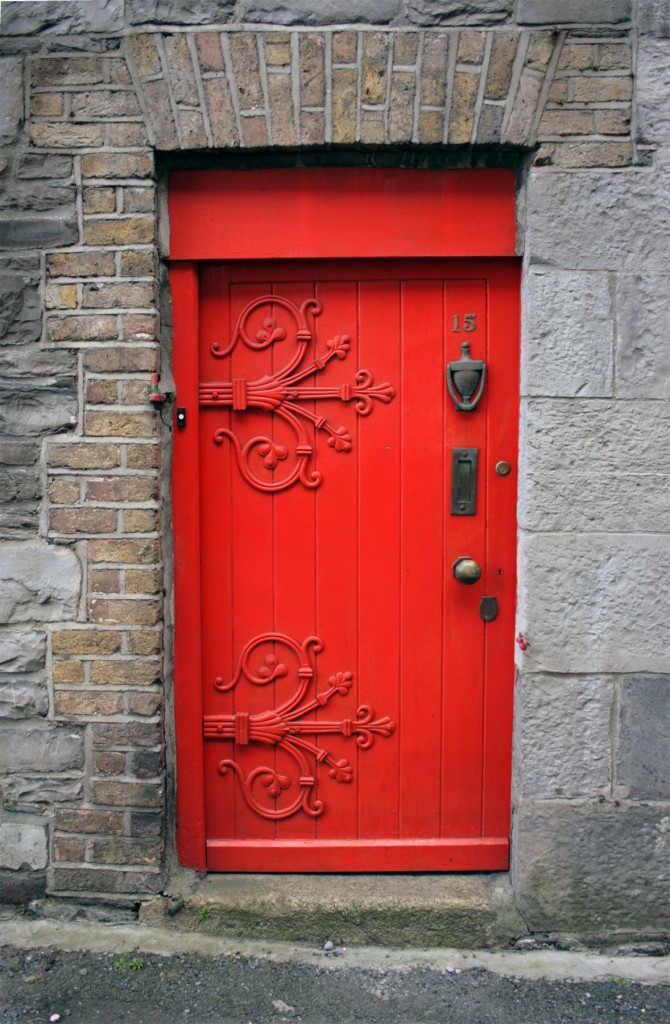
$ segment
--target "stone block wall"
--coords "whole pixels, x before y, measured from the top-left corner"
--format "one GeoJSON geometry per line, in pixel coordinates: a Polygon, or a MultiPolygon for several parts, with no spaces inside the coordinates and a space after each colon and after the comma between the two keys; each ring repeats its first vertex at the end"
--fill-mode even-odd
{"type": "Polygon", "coordinates": [[[9,899],[43,891],[132,902],[162,890],[170,836],[167,829],[165,764],[170,755],[169,647],[162,628],[170,602],[170,577],[162,578],[168,463],[160,412],[149,403],[151,373],[169,374],[169,325],[158,304],[167,225],[157,217],[157,179],[162,156],[257,160],[407,162],[420,166],[507,164],[529,168],[519,192],[520,250],[524,258],[519,627],[531,644],[519,660],[512,876],[520,908],[531,928],[660,930],[670,863],[670,783],[667,770],[670,710],[668,574],[668,451],[670,336],[668,235],[670,31],[662,0],[647,0],[634,12],[632,0],[363,0],[78,0],[17,3],[4,0],[0,25],[0,296],[0,880],[9,899]]]}

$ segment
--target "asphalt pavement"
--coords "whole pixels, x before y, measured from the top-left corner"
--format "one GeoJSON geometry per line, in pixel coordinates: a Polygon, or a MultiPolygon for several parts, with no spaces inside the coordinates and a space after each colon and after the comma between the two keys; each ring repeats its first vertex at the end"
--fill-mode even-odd
{"type": "Polygon", "coordinates": [[[469,951],[339,946],[327,937],[322,944],[251,942],[139,925],[35,919],[14,913],[0,919],[0,1021],[4,1024],[178,1024],[279,1024],[286,1021],[301,1024],[513,1024],[670,1024],[670,958],[663,944],[646,943],[603,951],[538,948],[531,940],[522,949],[469,951]]]}

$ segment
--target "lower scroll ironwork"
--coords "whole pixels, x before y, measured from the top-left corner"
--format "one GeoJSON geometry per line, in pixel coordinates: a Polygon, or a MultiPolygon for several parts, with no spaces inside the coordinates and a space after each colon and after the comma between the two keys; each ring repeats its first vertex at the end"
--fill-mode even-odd
{"type": "Polygon", "coordinates": [[[210,739],[233,741],[242,747],[256,742],[284,751],[296,763],[297,777],[285,774],[270,766],[260,765],[246,774],[238,762],[230,758],[219,760],[218,770],[223,776],[231,771],[238,777],[243,796],[250,809],[262,817],[273,820],[285,819],[301,811],[312,817],[318,817],[324,810],[324,802],[315,797],[316,769],[320,763],[327,765],[329,776],[338,783],[350,783],[353,778],[353,768],[347,759],[333,757],[326,749],[302,737],[332,734],[354,737],[360,750],[370,749],[376,736],[389,738],[395,730],[395,724],[389,717],[375,718],[373,709],[367,705],[359,705],[354,718],[342,718],[338,720],[304,719],[306,715],[325,707],[336,696],[346,696],[354,680],[351,672],[339,672],[329,677],[329,688],[309,699],[305,699],[315,677],[311,655],[323,650],[321,638],[310,636],[301,643],[286,634],[269,632],[260,635],[248,642],[241,653],[233,678],[228,683],[218,676],[213,687],[222,692],[231,691],[243,679],[261,687],[290,674],[289,666],[273,652],[276,646],[287,648],[295,656],[297,664],[297,687],[292,695],[278,707],[257,714],[241,711],[227,715],[209,715],[204,717],[204,737],[210,739]],[[273,649],[254,671],[251,662],[253,652],[270,643],[273,649]],[[297,791],[286,806],[277,806],[280,796],[297,783],[297,791]],[[265,806],[259,799],[263,793],[276,803],[274,807],[265,806]],[[314,771],[309,769],[313,759],[314,771]]]}

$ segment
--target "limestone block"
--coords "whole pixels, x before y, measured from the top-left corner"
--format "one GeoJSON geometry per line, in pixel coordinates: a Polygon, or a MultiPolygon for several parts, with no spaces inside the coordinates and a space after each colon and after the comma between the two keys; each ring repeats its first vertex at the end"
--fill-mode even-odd
{"type": "Polygon", "coordinates": [[[612,24],[629,21],[632,14],[632,0],[519,0],[518,19],[519,24],[548,25],[572,23],[591,24],[603,23],[612,24]]]}
{"type": "Polygon", "coordinates": [[[83,787],[82,777],[36,775],[9,775],[2,780],[3,801],[7,809],[14,811],[34,812],[46,805],[75,802],[81,798],[83,787]]]}
{"type": "Polygon", "coordinates": [[[616,293],[618,335],[616,349],[616,389],[621,398],[649,398],[670,399],[670,277],[664,276],[618,275],[616,293]]]}
{"type": "Polygon", "coordinates": [[[319,25],[363,23],[368,24],[388,24],[399,14],[400,0],[329,0],[329,4],[316,4],[311,0],[241,0],[239,17],[242,22],[278,25],[319,25]]]}
{"type": "Polygon", "coordinates": [[[667,585],[670,574],[670,537],[656,534],[624,535],[546,533],[532,535],[522,534],[520,540],[521,586],[519,625],[531,642],[523,657],[526,671],[543,671],[573,673],[670,672],[670,590],[667,585]]]}
{"type": "Polygon", "coordinates": [[[57,34],[68,34],[86,32],[112,32],[123,28],[123,0],[60,0],[4,0],[2,7],[2,30],[5,35],[29,35],[45,32],[57,34]]]}
{"type": "Polygon", "coordinates": [[[514,5],[510,0],[451,0],[406,0],[406,19],[410,24],[426,26],[452,25],[456,26],[467,25],[485,25],[500,24],[510,20],[514,5]]]}
{"type": "Polygon", "coordinates": [[[42,622],[74,618],[77,612],[81,583],[81,568],[75,553],[67,547],[57,547],[38,540],[0,543],[0,622],[14,623],[34,620],[42,622]]]}
{"type": "MultiPolygon", "coordinates": [[[[36,378],[41,375],[53,384],[57,379],[67,376],[76,377],[77,369],[77,351],[61,348],[57,350],[42,348],[37,343],[28,345],[14,346],[0,344],[0,382],[5,378],[5,383],[23,377],[34,383],[36,378]]],[[[42,386],[38,389],[41,394],[42,386]]],[[[32,443],[36,443],[33,437],[32,443]]]]}
{"type": "Polygon", "coordinates": [[[519,524],[532,531],[626,532],[670,532],[670,503],[668,499],[668,480],[670,476],[670,408],[663,403],[650,401],[587,400],[567,403],[556,399],[530,399],[522,402],[521,435],[522,468],[519,509],[519,524]]]}
{"type": "Polygon", "coordinates": [[[133,0],[128,6],[128,18],[131,25],[149,24],[184,25],[206,25],[223,24],[232,20],[234,16],[235,0],[133,0]]]}
{"type": "Polygon", "coordinates": [[[27,673],[43,670],[46,650],[46,635],[43,631],[23,630],[8,630],[0,632],[0,673],[18,672],[27,673]]]}
{"type": "Polygon", "coordinates": [[[526,276],[524,291],[524,373],[521,386],[522,394],[573,397],[610,396],[612,391],[613,345],[614,330],[607,274],[563,273],[531,273],[526,276]]]}
{"type": "Polygon", "coordinates": [[[34,215],[6,215],[0,222],[0,244],[9,249],[27,249],[61,247],[79,242],[79,230],[76,212],[73,206],[57,213],[46,213],[40,216],[34,215]]]}
{"type": "Polygon", "coordinates": [[[17,823],[5,821],[0,823],[0,867],[12,870],[18,870],[23,868],[36,869],[45,868],[47,863],[47,831],[45,826],[30,824],[17,823]]]}
{"type": "Polygon", "coordinates": [[[517,687],[516,714],[517,766],[521,796],[537,798],[595,796],[603,792],[610,784],[611,745],[609,728],[614,680],[610,677],[560,677],[531,674],[520,678],[517,687]]]}
{"type": "MultiPolygon", "coordinates": [[[[637,89],[638,137],[645,143],[666,144],[670,143],[670,113],[667,102],[667,97],[670,90],[670,38],[658,39],[642,37],[639,42],[637,71],[638,85],[637,89]]],[[[668,9],[668,24],[670,27],[670,9],[668,9]]]]}
{"type": "Polygon", "coordinates": [[[670,928],[670,905],[667,896],[670,879],[670,804],[626,804],[619,806],[604,802],[554,800],[550,801],[523,801],[516,815],[512,839],[514,887],[518,906],[530,931],[563,930],[594,934],[615,930],[661,932],[670,928]]]}
{"type": "Polygon", "coordinates": [[[43,728],[21,729],[17,728],[3,728],[0,749],[0,772],[15,772],[31,771],[40,772],[58,772],[81,768],[83,764],[83,736],[66,728],[43,728]]]}
{"type": "Polygon", "coordinates": [[[78,408],[76,379],[72,378],[41,379],[34,378],[20,381],[0,382],[0,433],[10,437],[40,436],[70,430],[76,425],[78,408]]]}
{"type": "Polygon", "coordinates": [[[23,180],[17,179],[8,181],[0,194],[0,209],[7,209],[44,211],[68,205],[74,206],[76,195],[75,185],[56,180],[23,180]]]}
{"type": "Polygon", "coordinates": [[[43,684],[14,679],[9,681],[0,679],[0,718],[17,720],[31,718],[35,716],[45,717],[48,712],[48,700],[46,688],[43,684]]]}
{"type": "Polygon", "coordinates": [[[656,36],[660,38],[670,38],[670,9],[666,0],[644,0],[644,3],[639,4],[637,15],[637,27],[641,37],[647,35],[656,36]]]}
{"type": "Polygon", "coordinates": [[[529,179],[526,245],[530,263],[569,269],[615,270],[636,273],[666,273],[670,259],[670,206],[666,200],[670,190],[670,151],[658,151],[654,168],[630,169],[624,174],[613,171],[584,171],[577,173],[534,170],[529,179]]]}
{"type": "Polygon", "coordinates": [[[645,800],[670,800],[670,676],[633,677],[622,678],[619,688],[619,714],[616,761],[616,785],[626,787],[631,798],[645,800]]]}
{"type": "MultiPolygon", "coordinates": [[[[0,80],[3,84],[0,90],[0,145],[10,145],[17,141],[23,118],[23,63],[20,57],[12,56],[0,57],[0,80]]],[[[2,18],[2,29],[5,30],[5,15],[6,5],[3,3],[2,18]]]]}
{"type": "Polygon", "coordinates": [[[13,346],[38,341],[41,335],[41,313],[38,280],[28,274],[7,273],[0,275],[0,346],[8,345],[13,346]]]}

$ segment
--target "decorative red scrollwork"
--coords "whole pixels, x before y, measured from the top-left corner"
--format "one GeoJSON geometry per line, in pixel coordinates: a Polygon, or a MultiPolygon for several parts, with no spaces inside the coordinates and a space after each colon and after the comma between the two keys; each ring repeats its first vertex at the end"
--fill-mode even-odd
{"type": "Polygon", "coordinates": [[[372,410],[373,398],[388,404],[396,393],[390,382],[375,384],[373,374],[366,370],[358,370],[354,382],[338,386],[300,386],[300,382],[311,375],[322,371],[332,358],[345,359],[350,347],[350,335],[336,335],[326,342],[326,353],[301,366],[313,334],[308,323],[308,313],[315,318],[322,310],[321,302],[309,298],[299,306],[279,295],[264,295],[248,303],[240,313],[231,341],[225,348],[216,343],[211,346],[212,355],[219,359],[229,355],[240,340],[251,349],[260,350],[286,339],[287,332],[274,315],[275,310],[284,310],[295,322],[296,350],[284,367],[275,373],[253,380],[238,378],[229,381],[202,383],[199,389],[200,407],[225,406],[238,413],[253,408],[276,414],[291,427],[296,437],[294,457],[283,477],[262,479],[251,469],[254,454],[259,457],[266,470],[273,474],[279,465],[289,458],[289,448],[267,436],[258,434],[242,444],[234,430],[224,427],[214,433],[214,442],[221,445],[226,437],[232,443],[240,469],[246,481],[259,490],[273,492],[284,490],[299,481],[307,488],[318,487],[322,474],[307,467],[313,451],[303,420],[328,434],[328,442],[338,453],[352,450],[352,438],[348,431],[302,405],[320,399],[336,399],[343,402],[355,401],[356,413],[367,416],[372,410]],[[249,329],[249,319],[262,306],[269,306],[273,314],[264,318],[261,327],[252,335],[249,329]]]}
{"type": "Polygon", "coordinates": [[[354,717],[337,720],[305,720],[304,716],[326,706],[335,695],[346,696],[353,683],[352,672],[339,672],[330,677],[328,689],[304,701],[315,674],[310,655],[322,650],[323,642],[314,635],[300,643],[288,635],[269,631],[250,640],[242,650],[233,679],[226,683],[220,676],[214,680],[214,687],[222,693],[231,690],[244,678],[254,685],[266,685],[289,674],[289,666],[273,652],[278,644],[294,654],[297,662],[297,687],[292,696],[277,708],[257,714],[241,711],[227,715],[208,715],[204,717],[204,737],[210,739],[232,741],[241,746],[259,742],[283,750],[294,760],[298,773],[297,780],[263,764],[246,774],[236,760],[225,758],[218,763],[218,771],[223,775],[232,770],[239,779],[245,801],[252,811],[265,818],[275,820],[288,818],[301,810],[313,818],[324,811],[324,801],[313,797],[317,779],[309,766],[308,755],[314,759],[315,766],[323,762],[329,767],[329,776],[339,783],[352,782],[353,770],[348,760],[334,758],[328,751],[302,736],[338,733],[346,737],[356,736],[357,747],[364,750],[372,746],[376,735],[389,738],[395,730],[395,723],[387,716],[376,719],[372,707],[360,704],[354,717]],[[275,803],[297,781],[297,791],[288,805],[270,807],[261,803],[258,783],[275,803]],[[267,643],[272,645],[272,650],[255,669],[251,663],[253,653],[267,643]]]}

